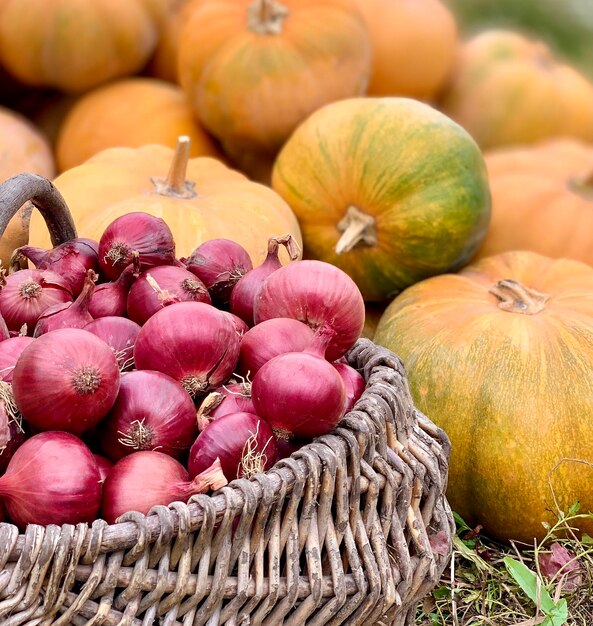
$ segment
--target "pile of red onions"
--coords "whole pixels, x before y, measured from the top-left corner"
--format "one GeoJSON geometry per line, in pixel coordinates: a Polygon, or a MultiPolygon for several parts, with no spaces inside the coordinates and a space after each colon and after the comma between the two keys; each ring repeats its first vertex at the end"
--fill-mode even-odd
{"type": "Polygon", "coordinates": [[[140,212],[121,215],[107,227],[98,243],[80,237],[48,251],[26,246],[14,252],[10,274],[0,277],[0,511],[22,529],[29,523],[50,524],[89,522],[100,516],[111,524],[128,511],[147,513],[153,507],[221,488],[230,481],[264,472],[318,435],[329,433],[355,404],[366,386],[363,377],[342,358],[359,337],[364,319],[362,296],[350,278],[339,269],[321,261],[301,261],[294,241],[290,235],[267,237],[268,255],[255,269],[247,251],[236,242],[220,238],[201,242],[187,259],[176,259],[173,233],[162,219],[140,212]],[[283,266],[278,254],[284,245],[289,263],[283,266]]]}

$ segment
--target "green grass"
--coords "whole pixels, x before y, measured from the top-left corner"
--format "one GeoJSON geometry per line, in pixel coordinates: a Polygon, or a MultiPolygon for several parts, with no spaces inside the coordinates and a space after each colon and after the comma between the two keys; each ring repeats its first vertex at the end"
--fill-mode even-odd
{"type": "Polygon", "coordinates": [[[586,535],[579,536],[574,526],[582,519],[593,519],[593,514],[581,514],[576,503],[566,514],[562,514],[555,525],[547,529],[546,537],[539,543],[529,546],[519,544],[503,545],[485,537],[478,528],[470,529],[462,519],[456,516],[457,529],[451,561],[434,593],[426,599],[418,612],[416,626],[593,626],[593,538],[586,535]],[[542,569],[554,543],[556,549],[565,549],[571,561],[549,579],[542,569]]]}

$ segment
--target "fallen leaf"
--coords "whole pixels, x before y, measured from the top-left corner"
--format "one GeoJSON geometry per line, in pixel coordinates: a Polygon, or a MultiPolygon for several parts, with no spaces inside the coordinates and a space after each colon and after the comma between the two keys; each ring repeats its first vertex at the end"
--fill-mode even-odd
{"type": "Polygon", "coordinates": [[[581,567],[574,554],[559,543],[555,542],[550,547],[550,553],[542,553],[538,555],[539,565],[541,572],[546,578],[559,580],[562,579],[562,588],[567,591],[573,591],[579,587],[582,583],[582,578],[581,567]]]}

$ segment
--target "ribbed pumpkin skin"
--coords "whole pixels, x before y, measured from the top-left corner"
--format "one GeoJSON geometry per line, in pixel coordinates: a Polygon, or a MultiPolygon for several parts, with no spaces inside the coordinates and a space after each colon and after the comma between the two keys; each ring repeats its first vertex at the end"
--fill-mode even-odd
{"type": "MultiPolygon", "coordinates": [[[[248,180],[243,174],[228,168],[218,160],[208,157],[197,157],[189,160],[186,179],[195,184],[196,197],[185,199],[156,193],[153,177],[164,179],[167,175],[173,158],[174,150],[158,145],[150,145],[139,148],[113,148],[102,151],[84,163],[63,173],[53,181],[64,197],[72,213],[79,236],[92,238],[98,240],[109,223],[122,214],[134,211],[144,211],[164,219],[174,233],[177,257],[187,256],[201,243],[207,239],[221,237],[235,240],[246,248],[256,266],[267,256],[268,237],[291,233],[300,247],[302,241],[297,220],[287,204],[269,188],[248,180]]],[[[31,245],[48,248],[50,243],[46,225],[38,212],[33,212],[29,236],[31,245]]]]}
{"type": "Polygon", "coordinates": [[[158,37],[157,10],[164,0],[149,3],[145,0],[94,0],[90,1],[70,0],[3,0],[0,7],[0,61],[22,82],[30,86],[50,87],[69,92],[81,92],[112,78],[134,73],[143,67],[156,45],[158,37]]]}
{"type": "MultiPolygon", "coordinates": [[[[592,467],[575,461],[558,464],[564,458],[593,462],[593,268],[573,260],[554,260],[529,252],[510,252],[485,259],[464,269],[457,275],[437,276],[412,286],[390,304],[380,322],[374,340],[396,352],[404,361],[416,405],[449,434],[452,444],[447,495],[453,509],[460,513],[470,525],[482,524],[486,532],[502,540],[516,539],[531,544],[534,537],[541,538],[546,533],[541,522],[556,522],[557,512],[548,477],[562,511],[578,500],[582,511],[593,510],[592,467]],[[551,296],[540,312],[532,314],[502,310],[491,289],[499,280],[518,280],[523,286],[551,296]]],[[[587,522],[582,528],[591,532],[593,525],[587,522]]]]}
{"type": "Polygon", "coordinates": [[[184,93],[177,85],[151,78],[132,77],[113,82],[99,87],[83,95],[69,111],[60,129],[57,146],[57,158],[60,171],[79,165],[101,150],[114,147],[138,147],[148,144],[159,144],[173,148],[179,135],[186,135],[191,138],[191,156],[220,156],[215,144],[194,118],[184,93]]]}
{"type": "Polygon", "coordinates": [[[351,276],[361,290],[366,301],[384,301],[414,282],[464,265],[475,252],[486,232],[490,213],[489,195],[483,158],[476,144],[462,128],[428,105],[407,98],[356,98],[330,104],[313,114],[293,133],[276,160],[272,178],[273,187],[289,204],[297,216],[302,229],[306,256],[335,264],[351,276]],[[337,255],[335,248],[342,234],[338,226],[351,206],[376,220],[377,244],[358,243],[350,250],[337,255]]]}
{"type": "Polygon", "coordinates": [[[449,9],[439,0],[356,0],[370,33],[373,53],[373,67],[368,90],[369,95],[385,96],[390,95],[406,96],[429,101],[439,92],[452,69],[458,44],[455,18],[449,9]]]}
{"type": "Polygon", "coordinates": [[[364,93],[367,87],[371,61],[369,36],[362,18],[351,0],[273,0],[272,5],[284,7],[288,13],[283,20],[279,34],[262,34],[249,29],[261,0],[204,0],[193,4],[188,20],[179,37],[178,77],[201,123],[232,150],[248,149],[275,152],[305,117],[328,102],[364,93]]]}
{"type": "Polygon", "coordinates": [[[545,44],[508,31],[493,30],[477,35],[465,43],[460,49],[458,61],[451,82],[440,103],[439,108],[469,131],[483,149],[516,144],[529,144],[548,138],[564,136],[593,140],[593,84],[571,67],[557,61],[545,44]]]}
{"type": "Polygon", "coordinates": [[[571,258],[593,265],[593,146],[575,140],[552,140],[530,147],[522,147],[494,150],[485,155],[492,196],[492,217],[490,227],[476,259],[510,250],[529,250],[555,258],[571,258]]]}
{"type": "MultiPolygon", "coordinates": [[[[51,178],[55,172],[54,158],[48,142],[44,136],[26,119],[12,110],[0,107],[0,183],[10,177],[23,172],[29,172],[51,178]]],[[[30,210],[21,209],[9,223],[0,240],[0,261],[3,267],[7,267],[14,248],[27,244],[30,210]]]]}

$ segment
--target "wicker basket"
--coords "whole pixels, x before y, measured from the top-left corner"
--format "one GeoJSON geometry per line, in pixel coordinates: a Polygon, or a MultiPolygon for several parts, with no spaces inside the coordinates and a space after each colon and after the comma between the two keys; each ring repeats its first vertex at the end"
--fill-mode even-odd
{"type": "Polygon", "coordinates": [[[179,502],[155,508],[148,516],[130,513],[114,526],[98,520],[90,526],[28,526],[24,535],[13,525],[0,523],[0,625],[7,626],[68,625],[236,625],[412,625],[418,602],[435,587],[448,559],[454,525],[445,495],[450,443],[445,434],[414,408],[401,361],[390,352],[362,339],[349,354],[350,363],[364,374],[368,386],[355,408],[331,434],[318,438],[264,474],[233,482],[213,496],[197,496],[188,504],[179,502]]]}

